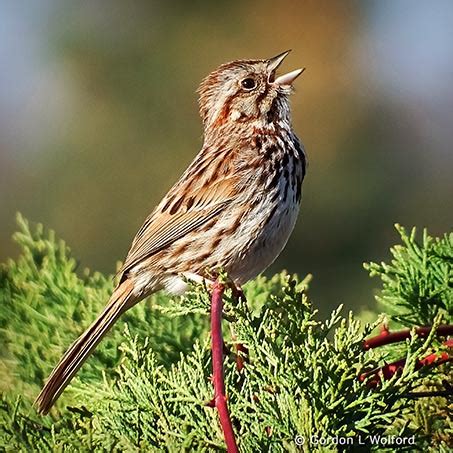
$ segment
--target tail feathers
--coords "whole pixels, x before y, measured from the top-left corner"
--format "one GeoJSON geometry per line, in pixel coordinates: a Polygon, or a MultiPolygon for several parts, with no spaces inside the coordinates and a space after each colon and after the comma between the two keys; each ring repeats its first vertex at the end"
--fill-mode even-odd
{"type": "Polygon", "coordinates": [[[36,399],[35,402],[39,413],[44,414],[48,413],[50,409],[81,366],[122,313],[137,303],[138,299],[133,294],[133,284],[130,280],[126,280],[116,289],[104,310],[90,326],[70,347],[61,359],[50,375],[46,383],[36,399]]]}

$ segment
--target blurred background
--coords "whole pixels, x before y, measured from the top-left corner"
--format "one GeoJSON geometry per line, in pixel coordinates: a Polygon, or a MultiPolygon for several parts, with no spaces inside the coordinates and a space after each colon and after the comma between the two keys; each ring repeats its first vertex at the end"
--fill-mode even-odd
{"type": "Polygon", "coordinates": [[[388,247],[398,241],[393,223],[428,228],[434,234],[442,234],[453,227],[453,147],[453,4],[450,0],[422,1],[399,0],[253,1],[104,1],[78,2],[43,0],[39,2],[3,0],[0,9],[0,261],[18,253],[10,238],[15,229],[15,213],[20,210],[29,220],[42,222],[67,242],[83,267],[113,274],[117,261],[125,257],[131,240],[143,220],[195,156],[203,141],[195,91],[201,79],[220,64],[238,58],[267,58],[292,47],[282,71],[306,66],[292,99],[294,127],[306,146],[310,164],[304,185],[302,209],[298,225],[285,251],[267,273],[284,269],[301,274],[314,273],[311,296],[324,314],[341,301],[350,309],[373,308],[373,290],[380,282],[371,280],[361,266],[364,261],[388,259],[388,247]]]}

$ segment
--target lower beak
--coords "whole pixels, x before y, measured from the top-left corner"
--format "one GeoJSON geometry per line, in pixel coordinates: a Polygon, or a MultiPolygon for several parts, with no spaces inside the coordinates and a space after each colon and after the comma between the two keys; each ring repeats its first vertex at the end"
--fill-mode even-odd
{"type": "Polygon", "coordinates": [[[280,76],[275,79],[273,83],[280,86],[290,86],[297,77],[298,77],[304,72],[305,68],[301,68],[303,69],[298,69],[285,74],[280,76]]]}

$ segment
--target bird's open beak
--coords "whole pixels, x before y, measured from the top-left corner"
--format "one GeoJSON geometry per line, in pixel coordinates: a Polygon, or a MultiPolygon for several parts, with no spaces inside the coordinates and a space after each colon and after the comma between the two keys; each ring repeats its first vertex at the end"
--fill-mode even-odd
{"type": "Polygon", "coordinates": [[[288,50],[268,60],[269,82],[281,86],[290,86],[297,77],[301,75],[305,68],[295,70],[275,78],[275,74],[277,69],[281,64],[291,50],[288,50]]]}

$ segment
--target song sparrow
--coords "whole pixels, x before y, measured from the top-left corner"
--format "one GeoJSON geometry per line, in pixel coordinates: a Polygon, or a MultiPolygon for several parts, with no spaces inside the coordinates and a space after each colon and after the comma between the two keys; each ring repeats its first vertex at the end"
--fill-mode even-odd
{"type": "Polygon", "coordinates": [[[259,274],[273,262],[286,243],[296,221],[298,213],[306,161],[303,149],[292,129],[288,96],[292,93],[292,82],[303,72],[301,68],[276,78],[276,70],[290,51],[266,60],[241,60],[224,64],[205,78],[199,89],[199,105],[204,128],[204,143],[200,152],[181,177],[146,220],[134,239],[121,271],[119,282],[104,310],[87,330],[75,341],[56,366],[36,400],[39,413],[47,413],[84,361],[121,314],[152,293],[162,289],[174,294],[185,292],[187,279],[199,280],[207,277],[217,270],[224,269],[235,285],[240,285],[259,274]]]}

